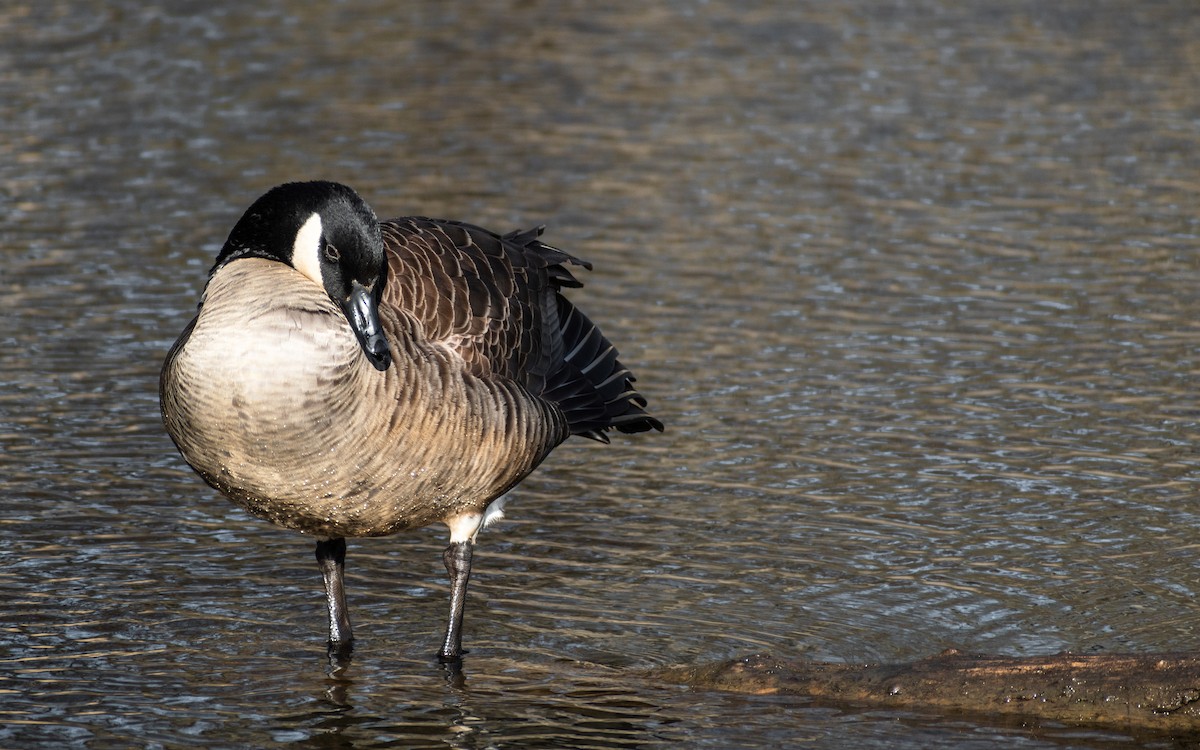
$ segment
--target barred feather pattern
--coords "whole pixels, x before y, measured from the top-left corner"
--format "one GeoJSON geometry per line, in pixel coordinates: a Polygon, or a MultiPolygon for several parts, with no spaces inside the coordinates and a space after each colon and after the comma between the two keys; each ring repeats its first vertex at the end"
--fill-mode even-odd
{"type": "Polygon", "coordinates": [[[607,443],[606,431],[638,432],[662,428],[662,423],[645,413],[646,401],[634,387],[635,377],[619,362],[617,350],[596,326],[561,293],[563,289],[583,286],[566,266],[575,265],[591,270],[591,264],[540,241],[544,227],[500,235],[466,223],[410,217],[380,223],[389,256],[390,281],[383,301],[392,307],[409,313],[425,338],[454,350],[473,374],[483,377],[496,376],[515,380],[534,395],[553,403],[564,413],[572,433],[607,443]]]}

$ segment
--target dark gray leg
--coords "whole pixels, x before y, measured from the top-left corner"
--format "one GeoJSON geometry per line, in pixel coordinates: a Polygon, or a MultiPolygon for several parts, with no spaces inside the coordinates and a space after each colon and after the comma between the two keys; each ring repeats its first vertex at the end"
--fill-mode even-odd
{"type": "Polygon", "coordinates": [[[450,615],[445,640],[438,657],[442,662],[452,662],[460,660],[463,653],[462,646],[462,627],[466,590],[471,568],[473,542],[469,541],[450,542],[443,554],[443,560],[451,581],[450,615]]]}
{"type": "Polygon", "coordinates": [[[344,537],[316,542],[316,558],[322,574],[327,597],[329,618],[329,646],[332,651],[341,652],[348,652],[352,645],[353,637],[345,598],[343,577],[346,543],[344,537]]]}

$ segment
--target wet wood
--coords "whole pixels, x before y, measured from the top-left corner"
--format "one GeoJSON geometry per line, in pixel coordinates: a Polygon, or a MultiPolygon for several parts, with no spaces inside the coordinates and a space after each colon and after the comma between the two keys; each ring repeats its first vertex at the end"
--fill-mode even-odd
{"type": "Polygon", "coordinates": [[[793,694],[828,702],[943,712],[1019,716],[1087,726],[1169,732],[1200,732],[1200,653],[1136,655],[1077,655],[1069,653],[1046,657],[1018,658],[972,655],[951,650],[937,656],[909,663],[856,665],[801,661],[782,661],[760,655],[697,667],[671,668],[658,677],[696,687],[755,694],[793,694]]]}

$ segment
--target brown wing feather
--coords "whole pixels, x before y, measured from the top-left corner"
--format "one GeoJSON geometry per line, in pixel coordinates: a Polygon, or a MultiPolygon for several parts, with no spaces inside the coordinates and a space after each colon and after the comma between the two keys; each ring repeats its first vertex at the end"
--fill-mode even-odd
{"type": "Polygon", "coordinates": [[[467,364],[468,370],[478,376],[498,375],[518,381],[535,393],[541,392],[548,372],[563,353],[555,300],[558,287],[579,285],[564,264],[591,265],[535,240],[541,229],[503,236],[469,224],[411,216],[380,223],[383,237],[389,252],[389,283],[384,295],[384,303],[414,318],[426,340],[454,349],[467,364]]]}
{"type": "Polygon", "coordinates": [[[606,431],[637,432],[663,428],[662,423],[645,412],[646,401],[634,387],[635,377],[619,362],[617,351],[592,322],[559,293],[562,288],[582,286],[566,267],[569,263],[591,269],[590,264],[539,241],[543,227],[502,236],[465,223],[414,217],[380,223],[389,256],[390,279],[384,294],[384,304],[411,318],[425,340],[450,348],[460,356],[473,375],[508,378],[554,404],[563,412],[573,433],[607,443],[606,431]]]}

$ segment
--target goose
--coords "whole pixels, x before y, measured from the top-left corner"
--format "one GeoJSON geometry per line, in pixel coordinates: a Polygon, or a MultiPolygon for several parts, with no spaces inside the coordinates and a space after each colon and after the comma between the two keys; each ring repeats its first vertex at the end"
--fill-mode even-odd
{"type": "Polygon", "coordinates": [[[451,584],[449,620],[437,657],[443,662],[461,661],[465,596],[478,532],[502,514],[505,494],[535,469],[555,447],[573,435],[608,443],[608,432],[663,431],[611,343],[562,291],[582,286],[567,267],[592,265],[540,241],[543,227],[501,235],[467,223],[414,216],[381,221],[355,190],[336,182],[283,183],[256,199],[234,226],[210,270],[197,313],[168,352],[161,372],[159,396],[163,422],[181,456],[206,483],[253,515],[313,537],[327,600],[330,650],[348,654],[354,641],[343,585],[347,538],[383,536],[443,522],[450,532],[443,559],[451,584]]]}

